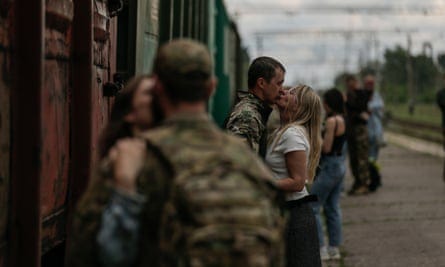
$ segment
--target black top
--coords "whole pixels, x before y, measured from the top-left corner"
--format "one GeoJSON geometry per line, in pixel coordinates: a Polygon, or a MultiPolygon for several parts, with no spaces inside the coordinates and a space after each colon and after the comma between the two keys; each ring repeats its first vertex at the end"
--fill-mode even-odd
{"type": "Polygon", "coordinates": [[[439,90],[436,95],[436,100],[437,104],[439,107],[442,113],[442,127],[445,128],[445,88],[439,90]]]}
{"type": "MultiPolygon", "coordinates": [[[[324,154],[324,155],[331,156],[340,156],[342,155],[343,147],[346,141],[346,131],[342,134],[338,136],[335,135],[337,131],[337,119],[335,119],[334,138],[331,150],[329,153],[324,154]]],[[[330,115],[328,118],[331,117],[330,115]]]]}

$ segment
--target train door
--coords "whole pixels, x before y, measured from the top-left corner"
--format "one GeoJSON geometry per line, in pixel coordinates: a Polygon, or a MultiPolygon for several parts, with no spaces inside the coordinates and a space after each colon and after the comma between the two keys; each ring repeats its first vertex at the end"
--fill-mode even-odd
{"type": "MultiPolygon", "coordinates": [[[[114,94],[106,90],[111,89],[115,83],[119,83],[118,78],[113,76],[116,71],[116,37],[116,20],[110,10],[110,1],[93,0],[94,17],[93,54],[93,75],[92,102],[92,152],[94,161],[98,154],[98,143],[100,133],[108,120],[114,94]]],[[[120,9],[117,7],[116,12],[120,9]]]]}
{"type": "Polygon", "coordinates": [[[45,35],[44,34],[45,46],[43,64],[44,68],[43,77],[43,85],[40,99],[41,111],[41,147],[40,158],[41,162],[40,181],[40,211],[42,218],[42,228],[41,232],[42,246],[42,255],[65,241],[65,225],[67,213],[66,206],[69,177],[71,123],[70,122],[70,99],[72,90],[71,83],[71,66],[70,61],[72,57],[70,35],[74,13],[74,3],[70,0],[62,0],[58,2],[46,2],[45,35]]]}
{"type": "MultiPolygon", "coordinates": [[[[11,79],[8,77],[11,77],[11,42],[10,38],[5,36],[6,37],[0,39],[0,267],[5,266],[5,262],[7,251],[7,235],[8,215],[10,210],[9,191],[11,180],[11,119],[11,79]]],[[[4,33],[8,32],[12,21],[11,12],[11,5],[4,5],[0,13],[0,32],[4,33]]]]}
{"type": "Polygon", "coordinates": [[[166,0],[161,2],[160,7],[160,42],[162,43],[167,42],[175,38],[185,37],[197,40],[209,45],[209,38],[211,23],[211,16],[210,11],[214,1],[200,0],[166,0]]]}
{"type": "Polygon", "coordinates": [[[136,37],[135,74],[146,74],[151,73],[154,59],[158,47],[159,33],[159,0],[151,0],[149,1],[138,1],[136,30],[137,32],[136,37]]]}

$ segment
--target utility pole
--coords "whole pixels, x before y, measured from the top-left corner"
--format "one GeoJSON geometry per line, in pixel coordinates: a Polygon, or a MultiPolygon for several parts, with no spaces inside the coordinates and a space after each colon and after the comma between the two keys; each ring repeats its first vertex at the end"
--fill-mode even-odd
{"type": "Polygon", "coordinates": [[[410,115],[413,115],[415,110],[415,92],[413,74],[413,69],[411,53],[412,41],[411,36],[409,33],[407,36],[407,54],[406,63],[407,79],[407,83],[409,98],[409,103],[408,110],[410,115]]]}
{"type": "Polygon", "coordinates": [[[374,58],[375,62],[374,63],[374,67],[376,72],[375,74],[376,84],[376,88],[377,90],[381,90],[381,84],[382,80],[380,66],[380,43],[376,34],[372,37],[374,38],[373,42],[374,46],[374,58]]]}
{"type": "Polygon", "coordinates": [[[257,57],[263,55],[263,37],[259,35],[257,35],[256,38],[257,53],[257,57]]]}
{"type": "Polygon", "coordinates": [[[345,43],[344,60],[343,64],[344,64],[343,68],[343,72],[346,73],[348,72],[349,60],[350,53],[351,48],[352,32],[346,32],[344,33],[345,43]]]}

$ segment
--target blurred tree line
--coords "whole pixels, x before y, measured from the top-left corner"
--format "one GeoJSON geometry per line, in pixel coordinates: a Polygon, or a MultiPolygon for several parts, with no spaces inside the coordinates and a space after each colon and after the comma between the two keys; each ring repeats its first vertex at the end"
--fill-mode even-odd
{"type": "MultiPolygon", "coordinates": [[[[363,66],[358,74],[362,77],[368,74],[379,74],[381,82],[380,87],[381,92],[384,96],[387,102],[398,103],[407,103],[410,98],[408,90],[408,51],[400,46],[391,49],[387,49],[384,54],[384,61],[381,65],[376,62],[369,62],[363,66]]],[[[430,103],[435,101],[435,95],[437,91],[442,85],[440,77],[441,72],[445,69],[445,54],[440,54],[437,59],[437,63],[435,63],[432,57],[425,54],[409,55],[413,70],[413,74],[414,98],[417,103],[430,103]]],[[[344,80],[345,72],[337,76],[335,80],[336,87],[344,88],[344,80]]]]}

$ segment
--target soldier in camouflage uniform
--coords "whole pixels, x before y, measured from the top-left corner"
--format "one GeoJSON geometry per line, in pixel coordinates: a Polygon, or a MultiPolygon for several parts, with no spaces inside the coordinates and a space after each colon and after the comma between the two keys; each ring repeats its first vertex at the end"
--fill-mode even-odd
{"type": "Polygon", "coordinates": [[[281,97],[283,88],[285,69],[283,65],[275,59],[268,57],[259,57],[253,61],[248,70],[248,92],[239,94],[239,101],[235,106],[226,121],[226,129],[230,132],[240,137],[257,153],[264,158],[266,152],[267,138],[267,123],[269,116],[272,111],[272,107],[275,103],[281,97]]]}
{"type": "MultiPolygon", "coordinates": [[[[436,94],[436,102],[441,111],[441,124],[442,128],[443,144],[443,148],[445,151],[445,87],[441,88],[436,94]]],[[[445,183],[445,161],[444,159],[443,172],[443,179],[445,183]]],[[[444,85],[445,85],[445,75],[442,76],[444,77],[442,77],[444,85]]]]}
{"type": "Polygon", "coordinates": [[[370,180],[370,175],[369,171],[368,158],[369,141],[368,136],[367,122],[369,117],[368,110],[368,104],[370,97],[369,92],[359,87],[358,80],[353,76],[346,77],[347,93],[346,108],[347,137],[350,165],[354,178],[354,184],[347,194],[351,195],[368,194],[368,184],[370,180]]]}
{"type": "MultiPolygon", "coordinates": [[[[91,211],[92,204],[85,200],[81,202],[77,224],[79,236],[83,236],[80,226],[88,225],[80,220],[101,219],[106,215],[104,206],[125,209],[133,199],[132,212],[115,214],[114,219],[132,226],[127,228],[128,232],[100,235],[113,230],[112,223],[104,223],[87,233],[97,236],[76,238],[81,241],[89,241],[97,245],[90,245],[79,242],[75,243],[77,254],[90,256],[101,252],[100,246],[105,243],[94,240],[107,235],[109,243],[121,243],[120,247],[124,247],[128,236],[139,236],[138,245],[126,249],[137,255],[131,266],[259,266],[283,266],[283,219],[279,208],[282,195],[277,191],[271,174],[259,159],[238,139],[222,133],[206,114],[206,103],[215,86],[210,56],[204,45],[188,40],[171,41],[160,49],[155,62],[154,73],[157,79],[155,88],[159,103],[166,116],[165,122],[160,126],[140,136],[147,142],[146,159],[139,165],[133,163],[138,161],[130,159],[137,154],[125,154],[125,146],[116,149],[122,156],[112,164],[121,166],[114,169],[114,181],[134,180],[134,188],[116,197],[104,194],[97,201],[91,191],[85,196],[98,207],[91,211]],[[99,246],[94,253],[82,253],[81,245],[93,246],[99,246]],[[124,169],[141,170],[139,175],[125,175],[124,169]],[[101,214],[96,213],[102,209],[101,214]]],[[[105,188],[103,179],[99,179],[98,187],[105,188]]]]}

